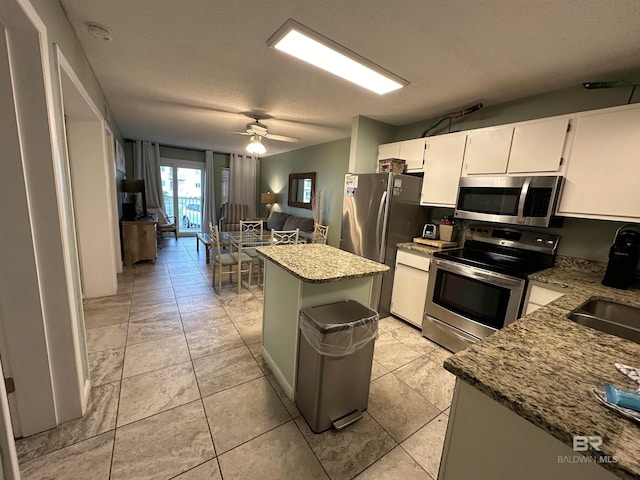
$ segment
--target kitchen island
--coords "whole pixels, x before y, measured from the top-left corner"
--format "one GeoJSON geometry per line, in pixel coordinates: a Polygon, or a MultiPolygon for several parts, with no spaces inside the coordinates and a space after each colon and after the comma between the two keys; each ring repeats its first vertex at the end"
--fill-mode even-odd
{"type": "Polygon", "coordinates": [[[289,398],[293,401],[296,382],[299,331],[298,326],[300,310],[304,308],[337,302],[349,299],[357,301],[366,306],[372,305],[373,278],[390,270],[387,266],[330,246],[321,244],[299,244],[297,245],[279,245],[260,247],[256,250],[265,258],[265,275],[262,344],[262,355],[289,398]]]}
{"type": "Polygon", "coordinates": [[[621,388],[636,389],[638,385],[615,368],[614,362],[640,368],[640,345],[630,341],[576,324],[567,318],[568,314],[591,299],[603,299],[640,308],[640,289],[619,290],[602,286],[603,267],[588,262],[559,260],[559,266],[531,275],[530,279],[538,283],[567,289],[563,296],[446,360],[444,367],[458,377],[439,475],[440,480],[467,478],[520,479],[630,479],[640,478],[640,425],[611,410],[596,399],[592,390],[603,390],[603,382],[608,381],[621,388]],[[574,436],[593,437],[592,441],[600,450],[581,451],[581,443],[574,451],[574,436]]]}

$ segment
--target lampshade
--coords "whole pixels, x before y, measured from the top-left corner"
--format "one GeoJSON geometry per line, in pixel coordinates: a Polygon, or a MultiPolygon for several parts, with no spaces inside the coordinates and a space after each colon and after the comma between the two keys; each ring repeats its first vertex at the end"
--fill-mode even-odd
{"type": "Polygon", "coordinates": [[[131,193],[144,192],[145,188],[144,179],[139,179],[129,180],[123,179],[121,185],[121,191],[125,193],[131,193]]]}
{"type": "Polygon", "coordinates": [[[274,193],[269,192],[265,193],[261,193],[261,203],[266,204],[272,204],[277,202],[277,195],[274,193]]]}
{"type": "Polygon", "coordinates": [[[266,153],[266,148],[262,143],[260,135],[253,135],[249,143],[246,148],[249,153],[256,154],[262,154],[266,153]]]}

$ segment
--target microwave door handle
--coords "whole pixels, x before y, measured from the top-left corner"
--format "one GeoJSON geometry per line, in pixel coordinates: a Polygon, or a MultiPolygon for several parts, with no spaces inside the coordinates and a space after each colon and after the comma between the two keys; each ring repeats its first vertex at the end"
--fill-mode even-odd
{"type": "Polygon", "coordinates": [[[378,261],[382,262],[385,247],[384,243],[384,232],[386,228],[386,216],[384,215],[385,211],[386,201],[387,195],[387,191],[384,191],[381,197],[377,216],[376,231],[376,247],[379,254],[378,261]],[[383,216],[385,217],[383,221],[383,216]]]}
{"type": "Polygon", "coordinates": [[[518,207],[518,223],[524,223],[524,209],[527,196],[531,181],[531,177],[527,177],[524,182],[522,188],[520,195],[518,207]]]}

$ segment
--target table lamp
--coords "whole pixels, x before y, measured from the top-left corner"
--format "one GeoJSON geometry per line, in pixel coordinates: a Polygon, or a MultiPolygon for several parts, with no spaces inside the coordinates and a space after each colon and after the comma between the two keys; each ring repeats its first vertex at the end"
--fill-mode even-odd
{"type": "Polygon", "coordinates": [[[270,216],[271,208],[272,208],[272,204],[277,203],[277,195],[274,193],[268,192],[266,193],[261,193],[261,203],[265,204],[266,208],[267,218],[270,216]]]}

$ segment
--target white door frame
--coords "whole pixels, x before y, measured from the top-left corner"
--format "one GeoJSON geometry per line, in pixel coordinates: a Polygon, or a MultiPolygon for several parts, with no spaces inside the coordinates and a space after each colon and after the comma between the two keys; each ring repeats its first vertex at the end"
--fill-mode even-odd
{"type": "MultiPolygon", "coordinates": [[[[0,198],[12,206],[12,229],[0,229],[0,312],[0,344],[4,373],[15,380],[16,392],[8,395],[13,432],[17,436],[29,435],[54,427],[60,423],[82,416],[85,411],[90,387],[82,321],[82,307],[79,284],[72,275],[78,259],[70,248],[76,242],[69,240],[67,227],[71,210],[64,202],[64,173],[61,168],[58,125],[63,123],[57,116],[53,94],[49,48],[46,27],[28,0],[0,0],[0,23],[4,34],[0,46],[0,106],[5,115],[0,135],[0,142],[3,146],[3,174],[0,178],[0,198]]],[[[11,441],[8,446],[0,445],[3,458],[10,458],[11,441]]]]}
{"type": "Polygon", "coordinates": [[[117,224],[115,189],[115,165],[113,157],[109,161],[106,131],[107,126],[100,112],[61,51],[57,48],[61,94],[65,120],[65,135],[67,146],[67,162],[70,175],[81,269],[83,293],[85,297],[90,298],[113,295],[117,293],[117,276],[119,260],[119,245],[116,253],[116,244],[113,226],[117,224]]]}
{"type": "MultiPolygon", "coordinates": [[[[4,381],[0,381],[0,479],[7,480],[19,480],[20,478],[18,459],[15,447],[14,436],[11,420],[7,394],[4,381]]],[[[0,374],[4,376],[1,359],[0,360],[0,374]]]]}

